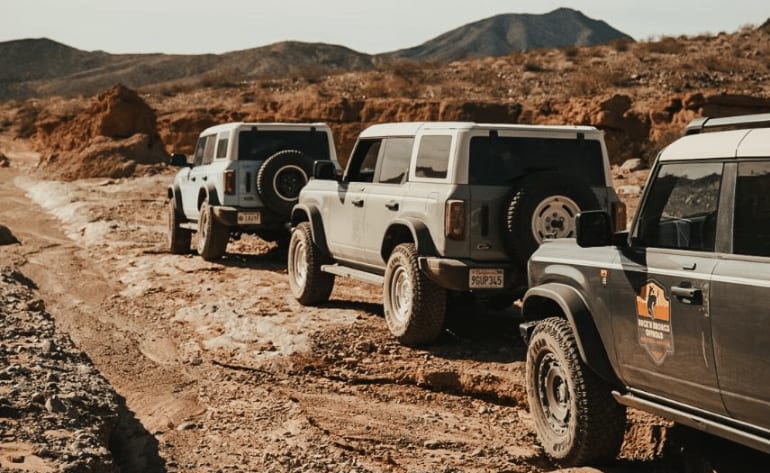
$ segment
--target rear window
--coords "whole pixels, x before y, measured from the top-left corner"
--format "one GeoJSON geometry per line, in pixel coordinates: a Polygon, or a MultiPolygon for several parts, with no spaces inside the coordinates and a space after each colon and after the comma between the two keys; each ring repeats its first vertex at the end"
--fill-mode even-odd
{"type": "Polygon", "coordinates": [[[240,131],[238,139],[238,160],[257,161],[263,161],[279,151],[289,149],[298,150],[317,160],[330,160],[328,137],[327,133],[318,131],[287,131],[261,130],[257,129],[240,131]]]}
{"type": "Polygon", "coordinates": [[[416,162],[415,176],[418,177],[443,179],[447,176],[451,145],[452,139],[452,135],[426,135],[421,139],[416,162]]]}
{"type": "Polygon", "coordinates": [[[598,140],[558,139],[483,136],[472,138],[470,144],[469,183],[477,185],[509,185],[522,176],[539,171],[556,171],[572,177],[580,177],[583,182],[592,186],[606,186],[601,145],[598,140]]]}

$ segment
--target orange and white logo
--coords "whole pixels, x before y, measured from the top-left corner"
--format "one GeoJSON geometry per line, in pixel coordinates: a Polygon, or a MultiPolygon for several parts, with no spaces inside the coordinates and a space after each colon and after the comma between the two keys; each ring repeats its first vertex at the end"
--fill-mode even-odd
{"type": "Polygon", "coordinates": [[[671,323],[671,315],[670,300],[666,298],[665,291],[661,284],[654,280],[650,280],[642,286],[636,297],[637,321],[639,343],[646,349],[656,364],[662,364],[667,355],[674,352],[674,342],[671,323]]]}

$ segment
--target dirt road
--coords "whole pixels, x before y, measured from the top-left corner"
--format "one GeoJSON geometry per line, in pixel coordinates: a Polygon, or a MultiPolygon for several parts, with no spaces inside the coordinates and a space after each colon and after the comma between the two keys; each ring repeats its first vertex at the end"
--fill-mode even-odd
{"type": "MultiPolygon", "coordinates": [[[[439,343],[424,350],[404,348],[390,339],[382,317],[379,288],[339,279],[330,303],[317,309],[300,306],[289,294],[284,254],[277,248],[252,237],[230,243],[225,260],[208,264],[195,254],[179,256],[164,253],[165,213],[164,191],[169,175],[117,180],[84,180],[67,183],[46,181],[32,172],[38,157],[21,144],[2,137],[0,147],[10,159],[11,167],[0,170],[0,222],[8,226],[23,244],[0,248],[0,263],[17,267],[35,282],[59,328],[66,331],[123,398],[120,423],[110,445],[122,472],[200,471],[209,472],[545,472],[557,469],[543,455],[531,430],[522,383],[524,346],[516,331],[517,311],[486,312],[477,306],[455,313],[439,343]]],[[[610,468],[569,470],[612,473],[668,471],[738,471],[768,460],[748,450],[675,428],[656,418],[632,411],[621,460],[610,468]]]]}

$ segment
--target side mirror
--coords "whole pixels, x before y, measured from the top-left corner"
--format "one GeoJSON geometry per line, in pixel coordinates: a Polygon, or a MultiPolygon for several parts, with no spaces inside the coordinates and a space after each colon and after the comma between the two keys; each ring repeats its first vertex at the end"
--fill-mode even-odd
{"type": "Polygon", "coordinates": [[[577,242],[580,247],[595,247],[612,245],[614,241],[612,227],[612,221],[609,214],[603,211],[586,211],[578,214],[576,218],[576,224],[577,242]]]}
{"type": "Polygon", "coordinates": [[[332,180],[337,180],[337,169],[333,161],[327,160],[319,160],[314,162],[313,171],[313,176],[315,179],[332,180]]]}
{"type": "Polygon", "coordinates": [[[171,156],[169,164],[175,167],[186,167],[190,166],[187,161],[186,155],[178,153],[175,153],[171,156]]]}

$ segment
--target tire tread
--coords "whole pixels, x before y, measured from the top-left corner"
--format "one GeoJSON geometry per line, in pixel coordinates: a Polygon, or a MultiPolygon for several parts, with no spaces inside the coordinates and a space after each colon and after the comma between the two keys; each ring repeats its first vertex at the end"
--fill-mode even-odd
{"type": "Polygon", "coordinates": [[[574,466],[609,462],[615,459],[619,452],[624,438],[626,414],[625,408],[616,402],[612,396],[609,385],[582,362],[574,334],[568,321],[558,317],[553,317],[544,320],[535,328],[527,355],[526,368],[527,389],[530,407],[538,432],[538,436],[547,453],[563,466],[574,466]],[[567,362],[567,369],[573,384],[577,407],[576,416],[577,420],[574,437],[571,441],[571,447],[561,456],[554,456],[546,420],[541,417],[542,412],[534,384],[534,367],[531,359],[539,341],[547,338],[556,343],[567,362]]]}

